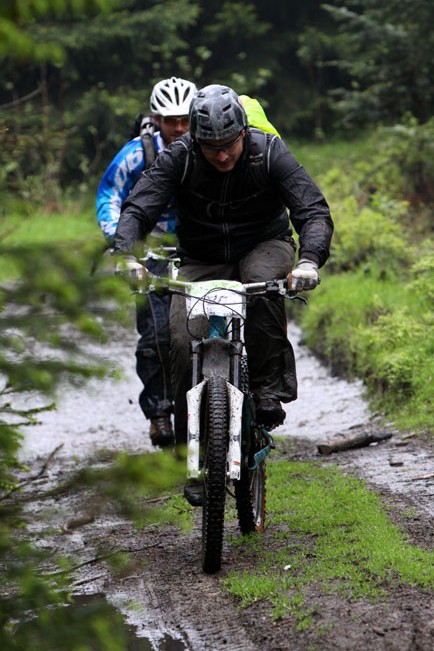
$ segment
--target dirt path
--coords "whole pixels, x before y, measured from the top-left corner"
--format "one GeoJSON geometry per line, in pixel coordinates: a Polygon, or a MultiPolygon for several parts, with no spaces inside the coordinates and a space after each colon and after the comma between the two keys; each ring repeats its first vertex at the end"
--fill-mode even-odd
{"type": "MultiPolygon", "coordinates": [[[[221,590],[220,581],[234,565],[249,572],[250,560],[239,555],[225,538],[223,570],[216,576],[205,576],[200,569],[200,515],[198,511],[195,529],[188,535],[171,526],[161,529],[151,527],[138,533],[129,522],[106,517],[86,523],[85,495],[72,493],[53,500],[32,503],[33,532],[40,545],[52,545],[84,565],[74,574],[74,589],[77,594],[102,594],[124,614],[128,623],[136,627],[137,636],[148,640],[146,649],[173,651],[219,651],[224,648],[230,651],[327,650],[429,651],[434,648],[434,595],[408,586],[388,590],[388,599],[374,604],[362,600],[348,601],[336,594],[324,595],[314,588],[306,597],[306,607],[314,607],[314,624],[308,631],[298,631],[292,618],[273,623],[267,603],[261,601],[241,611],[221,590]],[[128,551],[135,561],[123,576],[115,575],[105,560],[97,560],[102,543],[111,549],[128,551]],[[41,535],[49,522],[55,532],[60,532],[71,518],[83,518],[83,524],[68,534],[56,533],[48,540],[41,535]]],[[[371,417],[361,396],[361,387],[330,378],[326,370],[301,347],[296,350],[300,384],[303,389],[301,399],[287,408],[287,422],[275,433],[293,440],[287,459],[319,459],[323,464],[337,463],[342,470],[364,479],[380,496],[397,524],[407,531],[411,541],[427,549],[433,549],[433,509],[434,479],[415,479],[434,471],[433,444],[415,437],[393,434],[392,438],[383,443],[326,457],[318,456],[316,444],[338,431],[381,430],[371,417]]],[[[125,380],[115,386],[110,380],[91,384],[85,393],[71,390],[64,395],[55,414],[47,414],[42,424],[28,434],[22,454],[34,473],[56,445],[63,444],[45,473],[29,490],[42,490],[63,480],[98,448],[126,449],[132,452],[150,449],[142,418],[136,406],[138,387],[129,356],[125,354],[125,380]]],[[[263,539],[271,544],[274,523],[270,522],[263,539]]],[[[112,359],[120,352],[120,344],[113,344],[112,359]]],[[[134,337],[128,335],[128,344],[133,351],[134,337]]],[[[299,337],[294,329],[292,339],[299,337]]]]}

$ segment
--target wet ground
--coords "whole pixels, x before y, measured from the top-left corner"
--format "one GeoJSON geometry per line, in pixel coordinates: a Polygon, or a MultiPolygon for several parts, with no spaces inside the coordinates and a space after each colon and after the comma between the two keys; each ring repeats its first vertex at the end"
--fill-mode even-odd
{"type": "MultiPolygon", "coordinates": [[[[101,594],[124,615],[136,637],[131,642],[131,649],[210,651],[227,651],[332,650],[429,651],[434,648],[434,592],[425,593],[409,586],[395,588],[382,603],[349,602],[337,595],[306,595],[319,610],[320,625],[308,631],[298,631],[290,619],[273,624],[266,603],[258,603],[242,611],[221,592],[219,580],[226,575],[234,561],[234,550],[225,542],[223,571],[217,576],[204,576],[200,570],[200,513],[192,533],[179,532],[175,527],[151,528],[139,532],[128,522],[114,518],[85,522],[67,535],[58,535],[48,543],[41,535],[39,545],[54,545],[71,557],[86,563],[74,575],[74,592],[83,599],[101,594]],[[121,577],[115,577],[108,564],[98,558],[98,547],[103,540],[113,550],[127,549],[136,561],[136,569],[121,577]],[[324,633],[318,637],[319,627],[324,633]]],[[[287,421],[274,433],[293,441],[291,458],[319,458],[325,463],[337,463],[343,470],[366,480],[394,510],[397,522],[407,530],[412,541],[428,549],[433,547],[434,459],[432,443],[408,433],[404,434],[384,426],[371,414],[363,397],[363,385],[334,378],[300,343],[302,333],[294,326],[290,326],[290,337],[295,346],[300,390],[299,399],[286,407],[287,421]],[[386,430],[392,435],[386,442],[323,457],[318,454],[317,445],[338,433],[352,434],[386,430]],[[414,517],[400,518],[400,514],[413,509],[414,517]]],[[[61,480],[101,448],[137,452],[151,450],[146,424],[136,403],[140,386],[134,371],[135,334],[127,331],[122,333],[109,347],[94,350],[105,359],[122,360],[123,380],[91,381],[84,390],[64,386],[59,395],[57,411],[42,414],[41,423],[28,430],[21,455],[33,470],[37,470],[53,451],[57,450],[38,486],[38,491],[61,480]]],[[[73,494],[30,507],[41,516],[34,518],[33,531],[36,537],[47,527],[46,517],[59,532],[67,520],[81,513],[80,496],[73,494]]],[[[249,571],[249,559],[239,559],[245,570],[249,571]]]]}

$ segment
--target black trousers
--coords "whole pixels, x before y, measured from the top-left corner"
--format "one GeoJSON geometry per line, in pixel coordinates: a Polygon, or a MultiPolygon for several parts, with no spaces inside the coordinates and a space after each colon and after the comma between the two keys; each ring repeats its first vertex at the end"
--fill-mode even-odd
{"type": "MultiPolygon", "coordinates": [[[[146,418],[151,419],[158,415],[169,414],[173,411],[173,407],[171,387],[171,375],[169,353],[169,324],[170,296],[160,296],[151,294],[146,296],[138,295],[136,303],[136,327],[140,336],[136,350],[136,371],[144,386],[139,397],[139,404],[146,418]]],[[[152,273],[163,276],[167,274],[167,263],[159,261],[149,261],[147,267],[152,273]]]]}
{"type": "MultiPolygon", "coordinates": [[[[287,337],[287,322],[284,301],[281,297],[271,300],[261,297],[254,297],[248,304],[244,333],[249,366],[250,386],[255,397],[271,398],[284,402],[295,400],[297,396],[297,384],[293,349],[287,337]]],[[[295,252],[292,238],[273,239],[259,244],[248,254],[237,262],[220,264],[207,264],[187,259],[183,260],[179,273],[179,278],[195,281],[219,279],[236,280],[244,283],[257,282],[286,277],[293,265],[295,252]]],[[[189,342],[193,337],[207,337],[206,319],[199,318],[189,322],[187,331],[187,317],[185,299],[180,296],[173,296],[170,313],[170,354],[172,374],[172,391],[175,403],[175,431],[177,444],[186,443],[187,429],[187,413],[186,392],[191,386],[191,371],[189,342]]]]}

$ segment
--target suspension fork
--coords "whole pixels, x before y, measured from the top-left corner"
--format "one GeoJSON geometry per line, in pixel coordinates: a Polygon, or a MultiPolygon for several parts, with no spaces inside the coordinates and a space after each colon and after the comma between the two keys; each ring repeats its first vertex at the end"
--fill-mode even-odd
{"type": "MultiPolygon", "coordinates": [[[[231,339],[229,348],[230,362],[227,383],[230,412],[228,440],[228,476],[232,479],[239,479],[241,468],[241,450],[242,416],[244,395],[240,390],[240,370],[243,345],[240,335],[241,328],[239,319],[231,319],[231,339]]],[[[188,440],[187,461],[188,477],[200,477],[200,462],[199,458],[200,440],[200,406],[206,383],[202,378],[202,372],[204,348],[203,340],[193,340],[190,344],[192,367],[192,388],[187,392],[188,418],[188,440]]],[[[209,339],[226,339],[228,334],[226,321],[224,317],[216,316],[210,316],[210,324],[209,339]]]]}

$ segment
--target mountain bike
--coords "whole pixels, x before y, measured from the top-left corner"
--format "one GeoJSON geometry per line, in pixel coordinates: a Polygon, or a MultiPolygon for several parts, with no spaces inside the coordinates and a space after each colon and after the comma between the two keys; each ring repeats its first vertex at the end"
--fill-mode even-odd
{"type": "MultiPolygon", "coordinates": [[[[202,568],[205,573],[215,573],[221,569],[226,497],[229,492],[235,499],[240,531],[243,535],[264,529],[266,506],[266,460],[275,445],[270,430],[256,423],[255,402],[249,388],[248,365],[243,336],[247,302],[251,296],[298,298],[288,287],[287,278],[265,282],[245,284],[235,281],[221,280],[186,282],[171,278],[151,277],[147,274],[137,292],[165,292],[184,295],[186,302],[188,323],[196,318],[205,316],[208,322],[208,336],[191,340],[191,370],[192,384],[187,393],[188,419],[187,458],[187,477],[203,481],[202,532],[202,568]]],[[[140,261],[146,266],[146,258],[140,261]]]]}

